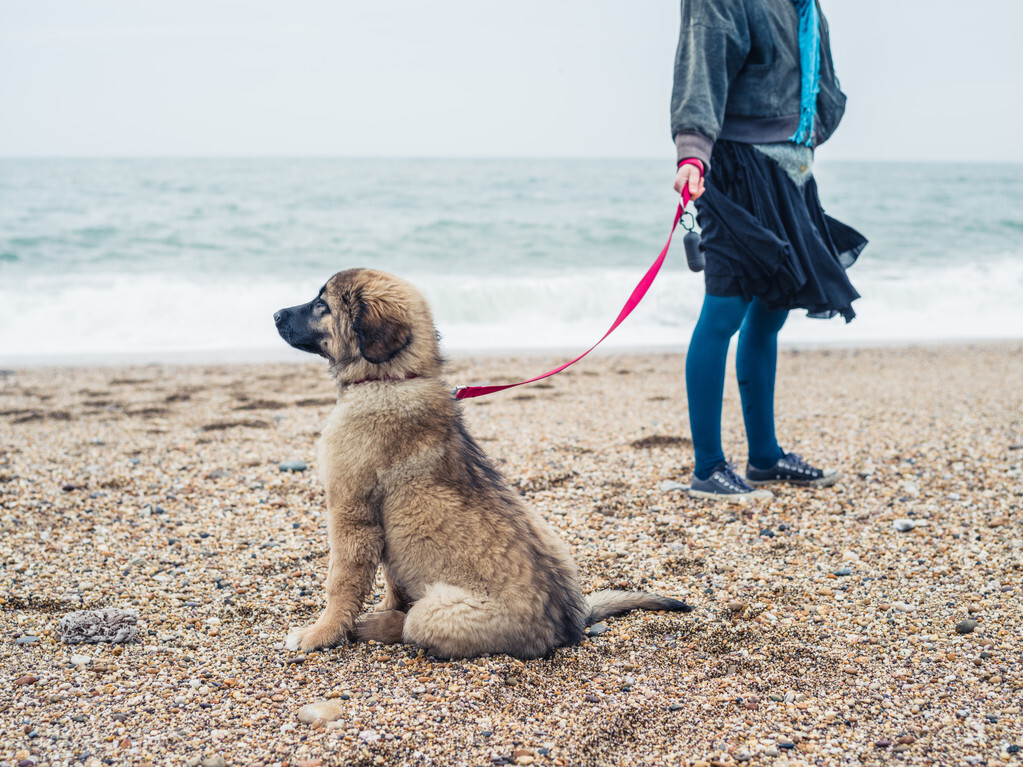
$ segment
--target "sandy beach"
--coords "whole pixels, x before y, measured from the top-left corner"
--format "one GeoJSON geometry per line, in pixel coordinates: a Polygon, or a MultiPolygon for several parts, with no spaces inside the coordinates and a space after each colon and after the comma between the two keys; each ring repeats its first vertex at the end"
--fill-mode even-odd
{"type": "MultiPolygon", "coordinates": [[[[321,606],[326,553],[322,492],[316,474],[314,441],[333,402],[333,388],[320,362],[185,366],[34,368],[0,373],[0,767],[56,765],[569,765],[1020,764],[1023,741],[1023,514],[1023,343],[1011,343],[781,352],[778,379],[778,433],[784,447],[845,473],[837,487],[814,490],[781,488],[772,502],[724,506],[686,496],[692,461],[679,354],[598,355],[547,381],[465,403],[466,423],[503,473],[566,539],[579,564],[585,589],[638,588],[686,599],[696,609],[685,615],[636,613],[607,621],[582,642],[536,662],[498,656],[446,663],[406,646],[351,645],[304,656],[282,649],[286,629],[312,620],[321,606]],[[138,610],[139,642],[74,646],[60,642],[58,623],[66,613],[103,606],[138,610]],[[301,722],[300,708],[322,701],[332,721],[301,722]],[[305,471],[281,471],[286,461],[303,461],[305,471]]],[[[538,356],[455,358],[445,376],[453,384],[512,381],[544,371],[562,359],[538,356]]],[[[729,371],[723,424],[726,452],[744,467],[745,444],[734,374],[729,371]]]]}

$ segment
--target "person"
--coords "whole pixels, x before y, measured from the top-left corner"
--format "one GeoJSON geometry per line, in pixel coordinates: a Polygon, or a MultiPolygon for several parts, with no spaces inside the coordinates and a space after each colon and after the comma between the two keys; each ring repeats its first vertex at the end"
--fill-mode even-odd
{"type": "Polygon", "coordinates": [[[678,158],[675,190],[688,186],[696,206],[705,258],[705,297],[687,354],[685,372],[695,463],[690,493],[697,497],[721,500],[768,498],[773,494],[759,486],[774,482],[816,486],[833,485],[840,473],[820,469],[798,455],[780,448],[775,431],[774,405],[778,334],[790,310],[803,308],[811,317],[855,316],[851,303],[859,297],[845,273],[867,242],[860,233],[823,213],[812,169],[815,148],[832,135],[844,112],[846,100],[834,71],[827,23],[816,0],[681,0],[681,34],[676,55],[671,106],[671,127],[678,158]],[[731,338],[738,331],[736,369],[748,446],[745,477],[724,456],[721,438],[721,414],[726,361],[731,338]]]}

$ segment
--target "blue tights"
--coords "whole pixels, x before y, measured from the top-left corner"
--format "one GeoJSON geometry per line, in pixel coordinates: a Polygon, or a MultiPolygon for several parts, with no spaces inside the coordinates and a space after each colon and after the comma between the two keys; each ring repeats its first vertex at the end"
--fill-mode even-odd
{"type": "Polygon", "coordinates": [[[725,461],[721,438],[721,413],[727,355],[731,337],[739,330],[736,360],[736,370],[747,437],[749,463],[758,468],[770,468],[783,454],[776,438],[774,420],[774,394],[777,354],[777,336],[787,317],[787,310],[769,311],[756,298],[748,302],[742,296],[720,297],[707,295],[691,340],[686,359],[686,378],[690,423],[695,455],[695,475],[702,480],[708,478],[716,466],[725,461]]]}

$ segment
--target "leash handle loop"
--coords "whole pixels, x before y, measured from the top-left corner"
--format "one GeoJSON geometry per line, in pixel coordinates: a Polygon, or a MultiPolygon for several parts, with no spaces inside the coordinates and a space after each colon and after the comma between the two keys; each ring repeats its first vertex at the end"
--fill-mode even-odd
{"type": "Polygon", "coordinates": [[[617,328],[642,300],[659,272],[671,244],[672,238],[690,198],[688,187],[684,187],[681,196],[681,202],[678,206],[667,241],[658,256],[638,283],[610,328],[595,344],[575,358],[554,369],[530,379],[516,383],[490,386],[462,386],[455,389],[455,398],[460,400],[478,397],[538,381],[556,374],[579,361],[599,345],[617,328]]]}

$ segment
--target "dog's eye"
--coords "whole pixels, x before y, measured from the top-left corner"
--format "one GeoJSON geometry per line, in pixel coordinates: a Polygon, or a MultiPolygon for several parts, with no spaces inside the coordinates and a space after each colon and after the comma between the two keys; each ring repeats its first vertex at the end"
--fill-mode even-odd
{"type": "Polygon", "coordinates": [[[329,314],[330,312],[328,304],[322,299],[317,299],[313,307],[319,312],[325,314],[329,314]]]}

